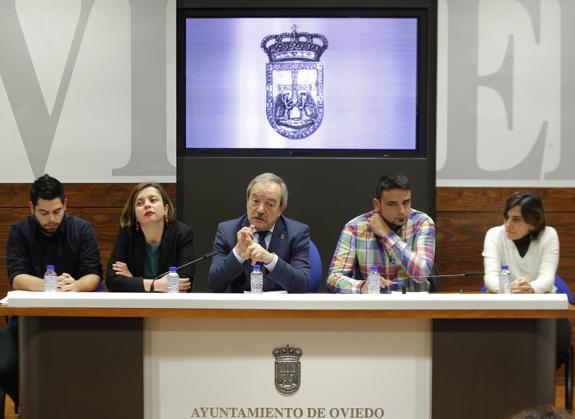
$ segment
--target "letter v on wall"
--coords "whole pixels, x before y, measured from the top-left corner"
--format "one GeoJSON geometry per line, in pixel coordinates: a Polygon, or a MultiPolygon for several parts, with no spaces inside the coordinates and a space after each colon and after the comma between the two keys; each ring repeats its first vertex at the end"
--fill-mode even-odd
{"type": "Polygon", "coordinates": [[[71,78],[78,55],[94,0],[82,0],[80,13],[69,52],[66,61],[60,84],[57,91],[55,102],[51,114],[47,107],[33,63],[16,10],[15,0],[2,0],[0,4],[0,72],[7,94],[34,176],[37,177],[44,173],[56,131],[70,83],[71,78]]]}

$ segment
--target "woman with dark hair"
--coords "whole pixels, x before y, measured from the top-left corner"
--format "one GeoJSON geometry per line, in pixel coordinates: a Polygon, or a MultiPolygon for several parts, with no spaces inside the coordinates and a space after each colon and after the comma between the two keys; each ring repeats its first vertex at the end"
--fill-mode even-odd
{"type": "MultiPolygon", "coordinates": [[[[109,291],[132,292],[167,292],[167,279],[165,274],[171,265],[178,267],[193,260],[193,231],[186,225],[176,220],[174,206],[164,189],[157,183],[141,183],[133,189],[123,209],[120,221],[121,227],[112,254],[108,263],[106,283],[109,291]]],[[[177,270],[180,277],[179,292],[190,292],[192,283],[194,270],[193,265],[177,270]]]]}
{"type": "Polygon", "coordinates": [[[485,236],[483,255],[484,259],[485,285],[490,292],[498,292],[499,276],[502,265],[507,265],[511,274],[512,284],[511,289],[513,293],[555,293],[554,283],[559,257],[559,239],[555,229],[546,225],[542,201],[537,194],[528,192],[518,192],[508,198],[503,211],[504,225],[491,228],[485,236]]]}

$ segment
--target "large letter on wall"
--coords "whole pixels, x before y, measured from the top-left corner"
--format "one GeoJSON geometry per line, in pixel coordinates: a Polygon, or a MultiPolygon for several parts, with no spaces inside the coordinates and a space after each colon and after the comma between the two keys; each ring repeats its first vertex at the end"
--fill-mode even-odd
{"type": "Polygon", "coordinates": [[[167,0],[131,0],[132,48],[131,64],[132,90],[131,96],[132,114],[132,131],[130,160],[126,166],[113,170],[114,176],[125,175],[131,176],[148,175],[156,176],[163,175],[174,175],[175,171],[173,166],[168,162],[166,143],[166,13],[167,0]]]}
{"type": "MultiPolygon", "coordinates": [[[[543,120],[536,140],[528,155],[519,164],[506,170],[488,171],[481,168],[478,163],[478,88],[482,86],[487,87],[498,93],[506,109],[508,129],[513,128],[513,82],[514,38],[510,35],[507,41],[505,56],[499,70],[485,77],[478,74],[479,0],[446,0],[448,7],[448,65],[447,122],[447,157],[445,165],[438,173],[438,178],[449,179],[538,179],[541,172],[548,122],[543,120]]],[[[534,8],[522,4],[533,20],[534,8]]]]}
{"type": "Polygon", "coordinates": [[[0,5],[0,72],[7,94],[34,176],[37,177],[44,173],[73,72],[94,0],[82,0],[80,14],[62,76],[57,92],[52,112],[48,110],[15,7],[15,0],[1,0],[0,5]]]}

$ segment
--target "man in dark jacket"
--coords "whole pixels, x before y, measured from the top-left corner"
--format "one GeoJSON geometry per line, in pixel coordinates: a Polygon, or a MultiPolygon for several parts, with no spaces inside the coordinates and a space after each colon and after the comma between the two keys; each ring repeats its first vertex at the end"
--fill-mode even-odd
{"type": "Polygon", "coordinates": [[[254,178],[247,187],[246,215],[236,219],[226,221],[219,224],[214,242],[213,250],[218,253],[213,257],[208,276],[210,289],[215,292],[241,292],[250,290],[250,276],[253,264],[261,264],[264,275],[264,291],[307,292],[310,267],[309,254],[310,228],[306,225],[282,215],[287,207],[288,190],[282,179],[271,173],[264,173],[254,178]]]}

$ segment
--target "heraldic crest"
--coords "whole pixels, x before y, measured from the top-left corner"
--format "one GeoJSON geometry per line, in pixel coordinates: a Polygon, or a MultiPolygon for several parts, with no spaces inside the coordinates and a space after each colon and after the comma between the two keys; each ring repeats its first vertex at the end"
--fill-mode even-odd
{"type": "Polygon", "coordinates": [[[260,44],[270,60],[266,65],[266,107],[267,119],[276,132],[289,139],[301,139],[309,136],[318,129],[323,118],[324,109],[323,78],[323,65],[319,60],[329,45],[326,36],[317,33],[297,32],[294,24],[291,32],[265,36],[260,44]]]}
{"type": "Polygon", "coordinates": [[[290,395],[296,393],[300,386],[301,378],[300,358],[302,354],[302,350],[298,348],[287,346],[274,348],[272,353],[275,358],[275,386],[278,391],[284,395],[290,395]]]}

